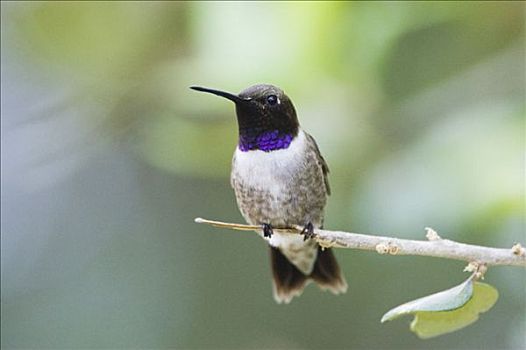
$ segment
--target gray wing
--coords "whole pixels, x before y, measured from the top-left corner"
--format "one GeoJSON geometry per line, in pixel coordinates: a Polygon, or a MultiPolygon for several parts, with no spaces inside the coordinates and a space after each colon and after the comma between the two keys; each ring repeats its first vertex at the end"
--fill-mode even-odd
{"type": "Polygon", "coordinates": [[[322,168],[325,186],[327,194],[328,195],[332,194],[331,193],[328,178],[329,169],[327,164],[320,152],[317,144],[314,138],[309,134],[305,132],[306,137],[308,138],[312,145],[314,145],[314,149],[317,156],[317,158],[322,168]]]}

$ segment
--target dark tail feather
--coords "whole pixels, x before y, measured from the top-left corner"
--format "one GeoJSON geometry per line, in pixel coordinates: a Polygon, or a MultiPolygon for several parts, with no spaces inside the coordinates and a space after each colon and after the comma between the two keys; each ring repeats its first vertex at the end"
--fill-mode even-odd
{"type": "Polygon", "coordinates": [[[271,260],[273,276],[274,297],[277,303],[289,303],[293,297],[301,295],[308,278],[300,271],[280,252],[278,248],[270,247],[271,251],[271,260]]]}
{"type": "Polygon", "coordinates": [[[347,284],[341,273],[340,269],[336,260],[330,249],[323,250],[319,247],[317,258],[312,272],[309,277],[305,275],[298,269],[280,252],[278,248],[270,247],[271,251],[271,259],[273,276],[274,298],[279,303],[289,303],[293,297],[301,295],[306,284],[310,279],[314,280],[323,290],[329,290],[335,294],[344,293],[347,289],[347,284]]]}
{"type": "Polygon", "coordinates": [[[348,287],[344,277],[343,277],[337,261],[333,254],[332,250],[328,248],[324,249],[318,247],[318,252],[317,259],[310,277],[318,284],[321,289],[330,291],[335,294],[345,293],[348,287]]]}

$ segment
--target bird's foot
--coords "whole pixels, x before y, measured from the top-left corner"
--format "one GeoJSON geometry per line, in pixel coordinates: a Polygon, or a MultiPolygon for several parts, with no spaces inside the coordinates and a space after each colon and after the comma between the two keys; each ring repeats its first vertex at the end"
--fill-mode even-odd
{"type": "Polygon", "coordinates": [[[266,237],[271,238],[271,237],[273,233],[272,225],[264,223],[266,224],[263,224],[263,231],[264,237],[266,237]]]}
{"type": "Polygon", "coordinates": [[[308,222],[303,229],[300,234],[304,235],[304,241],[306,241],[308,239],[312,239],[314,236],[314,228],[312,223],[310,222],[308,222]]]}

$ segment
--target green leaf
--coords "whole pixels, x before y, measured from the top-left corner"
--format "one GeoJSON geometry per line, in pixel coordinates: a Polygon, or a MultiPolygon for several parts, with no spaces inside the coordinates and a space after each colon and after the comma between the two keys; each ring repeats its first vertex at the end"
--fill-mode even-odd
{"type": "Polygon", "coordinates": [[[450,289],[408,302],[388,311],[382,318],[380,322],[385,322],[407,314],[414,314],[415,317],[410,326],[411,331],[417,334],[420,338],[425,339],[452,332],[465,327],[475,322],[478,318],[480,313],[486,312],[494,305],[498,298],[498,292],[495,288],[488,284],[473,281],[471,277],[461,284],[450,289]]]}

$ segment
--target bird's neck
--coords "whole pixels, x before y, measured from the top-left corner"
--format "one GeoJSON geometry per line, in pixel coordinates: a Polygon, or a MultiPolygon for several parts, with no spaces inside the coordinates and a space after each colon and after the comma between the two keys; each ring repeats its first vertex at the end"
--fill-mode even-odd
{"type": "Polygon", "coordinates": [[[295,137],[298,133],[284,132],[277,130],[264,130],[256,128],[250,128],[246,129],[240,129],[238,147],[243,152],[247,152],[253,150],[260,150],[265,152],[269,152],[288,148],[295,137]]]}

